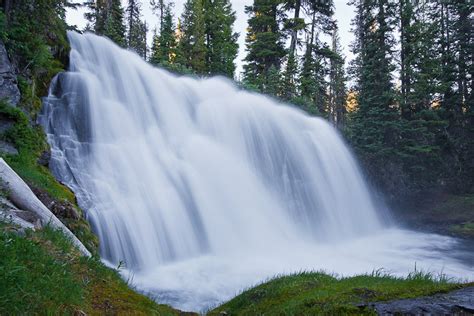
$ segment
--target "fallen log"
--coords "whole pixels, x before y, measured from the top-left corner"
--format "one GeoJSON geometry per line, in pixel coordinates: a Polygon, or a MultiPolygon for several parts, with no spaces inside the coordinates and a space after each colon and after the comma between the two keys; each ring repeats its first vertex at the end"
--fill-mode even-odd
{"type": "Polygon", "coordinates": [[[19,208],[26,211],[36,214],[39,218],[42,226],[49,225],[54,228],[60,229],[71,241],[76,248],[85,256],[90,257],[91,254],[77,237],[52,213],[35,195],[28,186],[2,158],[0,158],[0,177],[2,181],[1,185],[4,187],[7,193],[9,200],[19,208]]]}

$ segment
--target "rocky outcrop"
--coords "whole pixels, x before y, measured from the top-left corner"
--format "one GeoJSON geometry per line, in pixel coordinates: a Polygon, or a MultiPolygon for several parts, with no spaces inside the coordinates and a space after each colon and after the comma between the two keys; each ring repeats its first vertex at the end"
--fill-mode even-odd
{"type": "Polygon", "coordinates": [[[9,104],[13,106],[17,105],[20,99],[20,92],[17,85],[17,79],[12,65],[8,57],[8,55],[3,42],[0,41],[0,99],[6,99],[9,104]]]}
{"type": "Polygon", "coordinates": [[[474,315],[474,287],[468,287],[466,288],[447,293],[438,294],[431,296],[409,299],[398,300],[387,302],[374,303],[369,306],[374,308],[378,315],[474,315]]]}

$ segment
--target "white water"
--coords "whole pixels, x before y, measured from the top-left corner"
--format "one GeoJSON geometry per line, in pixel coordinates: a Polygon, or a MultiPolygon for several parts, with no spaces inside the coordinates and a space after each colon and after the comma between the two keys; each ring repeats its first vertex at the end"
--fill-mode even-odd
{"type": "Polygon", "coordinates": [[[116,266],[123,261],[136,286],[165,302],[186,310],[200,310],[233,296],[240,290],[275,274],[317,269],[346,274],[363,273],[382,268],[394,273],[405,274],[413,270],[415,264],[431,271],[447,273],[459,277],[472,277],[472,268],[447,257],[442,251],[455,247],[456,241],[446,237],[422,234],[388,228],[383,210],[377,209],[353,157],[335,130],[322,119],[309,117],[299,111],[262,96],[240,90],[227,80],[220,78],[201,80],[175,76],[150,66],[133,53],[119,48],[106,39],[95,36],[70,33],[71,47],[70,71],[61,74],[54,80],[40,119],[52,148],[51,168],[57,177],[73,189],[100,239],[100,251],[103,259],[116,266]]]}

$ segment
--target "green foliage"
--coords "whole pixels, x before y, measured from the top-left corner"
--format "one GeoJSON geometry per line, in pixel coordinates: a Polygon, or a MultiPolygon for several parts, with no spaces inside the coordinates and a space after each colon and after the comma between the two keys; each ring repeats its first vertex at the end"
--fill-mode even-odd
{"type": "Polygon", "coordinates": [[[181,19],[180,30],[181,36],[179,41],[177,62],[191,69],[199,74],[207,74],[207,68],[206,57],[207,53],[205,27],[205,17],[203,0],[187,0],[185,4],[181,19]]]}
{"type": "Polygon", "coordinates": [[[349,113],[346,132],[372,179],[393,201],[401,197],[410,198],[431,190],[452,190],[468,192],[474,190],[474,183],[471,176],[474,171],[472,160],[473,152],[473,121],[469,111],[472,101],[472,92],[465,87],[472,85],[472,80],[465,71],[473,65],[464,58],[473,54],[473,50],[467,50],[465,43],[469,43],[472,32],[472,23],[467,23],[466,3],[453,1],[424,3],[403,0],[396,3],[384,0],[374,1],[352,1],[358,11],[354,22],[356,38],[353,48],[356,58],[350,71],[356,80],[357,106],[356,113],[349,113]],[[400,92],[395,88],[392,76],[394,69],[395,24],[400,23],[400,92]]]}
{"type": "Polygon", "coordinates": [[[296,97],[297,93],[297,79],[296,77],[298,73],[298,67],[296,59],[294,54],[291,54],[288,58],[286,65],[286,68],[282,76],[281,88],[280,93],[282,99],[288,101],[296,97]]]}
{"type": "Polygon", "coordinates": [[[89,0],[83,4],[89,9],[84,16],[90,23],[87,28],[88,30],[93,31],[97,34],[106,36],[120,46],[125,47],[126,45],[126,29],[124,19],[124,8],[123,8],[120,0],[111,0],[107,1],[101,0],[89,0]]]}
{"type": "Polygon", "coordinates": [[[292,315],[318,315],[323,314],[332,315],[375,314],[367,307],[358,308],[357,304],[365,304],[369,302],[418,297],[460,288],[462,285],[451,283],[442,275],[438,277],[428,273],[414,272],[404,278],[395,277],[378,271],[371,274],[340,278],[320,272],[305,272],[276,278],[248,290],[210,312],[210,316],[224,312],[228,315],[275,315],[279,314],[292,315]]]}
{"type": "MultiPolygon", "coordinates": [[[[42,152],[48,148],[43,131],[39,126],[33,127],[30,124],[26,114],[19,109],[10,106],[3,102],[0,102],[0,117],[14,122],[13,126],[3,133],[1,137],[5,140],[15,145],[19,152],[19,155],[3,155],[5,160],[26,183],[35,188],[39,188],[47,193],[52,198],[58,201],[68,201],[75,204],[75,198],[73,193],[66,187],[58,183],[48,169],[37,164],[37,160],[42,152]]],[[[78,219],[70,219],[60,218],[66,225],[84,244],[93,253],[97,251],[98,245],[98,241],[96,236],[92,234],[90,226],[84,218],[78,219]]]]}
{"type": "Polygon", "coordinates": [[[121,4],[121,0],[112,0],[105,26],[104,35],[106,36],[119,45],[125,48],[126,42],[125,38],[126,34],[126,30],[124,22],[124,10],[121,4]]]}
{"type": "Polygon", "coordinates": [[[238,52],[238,43],[237,45],[238,34],[233,31],[233,27],[236,17],[229,0],[204,0],[206,38],[206,52],[207,70],[210,75],[221,75],[233,78],[236,67],[234,61],[238,52]]]}
{"type": "Polygon", "coordinates": [[[43,150],[47,149],[44,133],[40,127],[34,127],[30,126],[29,120],[25,113],[19,109],[10,106],[3,102],[0,102],[0,116],[14,122],[13,126],[1,135],[3,139],[15,145],[19,152],[19,155],[8,155],[4,157],[11,167],[26,181],[38,187],[44,188],[51,196],[57,199],[65,199],[74,203],[74,197],[71,191],[58,183],[46,168],[37,164],[36,161],[43,150]]]}
{"type": "Polygon", "coordinates": [[[146,37],[148,30],[146,22],[142,20],[141,7],[141,3],[137,0],[129,0],[126,9],[126,18],[128,26],[127,45],[128,48],[134,51],[143,58],[146,59],[147,55],[147,48],[146,37]]]}
{"type": "Polygon", "coordinates": [[[173,17],[171,3],[164,8],[162,20],[164,22],[160,26],[160,32],[158,35],[155,30],[153,38],[153,45],[152,43],[150,62],[153,64],[162,66],[167,65],[174,63],[176,56],[176,48],[175,27],[173,21],[173,17]]]}
{"type": "Polygon", "coordinates": [[[82,257],[73,247],[70,241],[61,232],[48,227],[34,232],[29,230],[25,231],[25,236],[19,236],[15,231],[16,229],[8,224],[0,224],[0,276],[2,283],[0,290],[0,314],[73,314],[80,311],[90,314],[128,314],[153,315],[178,315],[177,311],[165,305],[159,305],[142,295],[134,293],[120,277],[117,271],[105,267],[97,257],[91,258],[82,257]]]}
{"type": "Polygon", "coordinates": [[[6,17],[6,28],[3,37],[6,37],[6,45],[9,51],[10,55],[15,57],[14,60],[19,68],[20,73],[26,77],[31,75],[35,78],[40,89],[47,89],[47,82],[57,73],[59,61],[55,61],[56,57],[60,60],[67,58],[69,47],[66,37],[66,24],[64,20],[65,13],[64,0],[42,0],[38,1],[28,0],[14,1],[9,12],[4,12],[6,17]]]}
{"type": "Polygon", "coordinates": [[[245,12],[251,16],[248,20],[248,31],[246,38],[247,55],[245,59],[246,63],[244,66],[244,81],[250,84],[258,87],[262,91],[273,90],[273,87],[268,88],[266,78],[269,74],[270,70],[275,71],[280,71],[280,67],[281,59],[285,56],[284,41],[285,37],[281,27],[280,22],[284,15],[281,6],[282,0],[255,0],[252,6],[246,6],[245,12]]]}
{"type": "MultiPolygon", "coordinates": [[[[62,262],[57,259],[41,246],[41,241],[35,240],[32,233],[28,232],[28,238],[20,237],[14,233],[6,231],[5,227],[0,227],[0,276],[2,283],[0,290],[0,314],[16,314],[73,313],[77,306],[84,304],[84,297],[81,283],[76,280],[71,266],[66,260],[62,262]]],[[[57,239],[53,241],[59,247],[55,250],[60,252],[62,257],[68,257],[66,252],[70,247],[63,237],[60,243],[57,239]]]]}

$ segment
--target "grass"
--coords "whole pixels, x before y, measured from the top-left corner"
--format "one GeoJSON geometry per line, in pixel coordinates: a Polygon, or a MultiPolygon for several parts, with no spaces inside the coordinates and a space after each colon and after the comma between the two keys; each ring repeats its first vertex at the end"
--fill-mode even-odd
{"type": "Polygon", "coordinates": [[[367,305],[369,302],[418,297],[458,289],[464,285],[449,282],[444,276],[436,277],[431,274],[420,272],[414,272],[406,278],[400,278],[378,272],[367,275],[362,275],[351,277],[339,278],[320,272],[305,272],[292,275],[279,277],[245,291],[233,299],[211,311],[209,315],[218,315],[222,313],[229,315],[309,315],[326,314],[330,315],[375,314],[367,305]]]}
{"type": "Polygon", "coordinates": [[[48,149],[45,134],[39,126],[35,127],[31,126],[27,115],[18,108],[14,108],[8,105],[4,102],[0,102],[0,117],[9,120],[13,121],[13,126],[6,131],[1,136],[2,139],[15,145],[19,152],[19,155],[2,155],[6,161],[18,174],[24,181],[35,186],[43,189],[54,198],[60,200],[75,201],[74,194],[66,187],[57,182],[54,177],[46,167],[38,165],[37,161],[42,152],[48,149]]]}
{"type": "Polygon", "coordinates": [[[472,221],[474,218],[474,194],[467,194],[463,195],[449,195],[442,198],[440,202],[436,204],[433,208],[429,210],[430,216],[431,214],[429,221],[442,225],[446,225],[446,232],[456,236],[468,238],[474,238],[474,222],[472,221]]]}
{"type": "Polygon", "coordinates": [[[33,231],[27,230],[23,236],[19,236],[14,227],[7,224],[0,224],[0,279],[3,283],[0,287],[0,315],[15,314],[73,314],[81,311],[89,315],[120,314],[149,315],[178,315],[177,311],[166,305],[159,305],[148,298],[133,291],[128,286],[120,277],[117,271],[105,267],[96,257],[92,258],[81,257],[66,237],[60,232],[47,227],[41,230],[33,231]]]}
{"type": "MultiPolygon", "coordinates": [[[[67,201],[73,204],[80,215],[82,213],[76,204],[75,197],[72,191],[58,182],[47,168],[38,164],[37,161],[42,152],[49,149],[43,130],[38,126],[35,127],[31,125],[27,116],[22,110],[9,106],[4,102],[0,102],[0,117],[13,122],[13,126],[4,132],[0,137],[4,140],[14,144],[18,151],[18,155],[1,155],[5,160],[16,173],[31,187],[39,188],[56,201],[67,201]]],[[[89,223],[83,218],[73,220],[66,218],[60,218],[63,222],[83,243],[92,253],[97,252],[98,246],[98,239],[92,232],[89,223]]]]}
{"type": "Polygon", "coordinates": [[[450,227],[451,231],[458,235],[465,237],[472,238],[474,239],[474,222],[472,221],[468,222],[466,222],[461,224],[455,225],[453,225],[450,227]]]}
{"type": "Polygon", "coordinates": [[[428,196],[412,205],[399,210],[398,215],[399,219],[411,226],[416,228],[427,229],[434,232],[466,238],[474,238],[474,194],[461,194],[457,195],[451,194],[440,194],[428,196]]]}

